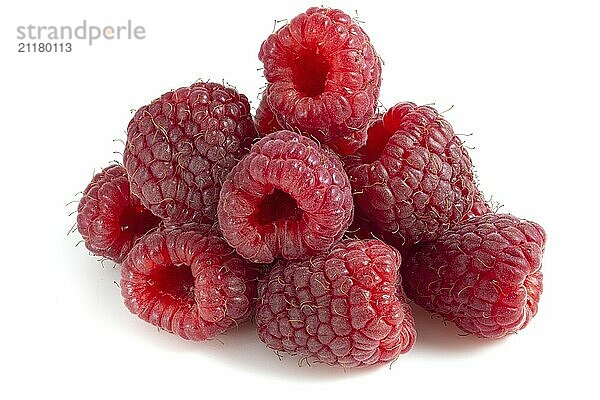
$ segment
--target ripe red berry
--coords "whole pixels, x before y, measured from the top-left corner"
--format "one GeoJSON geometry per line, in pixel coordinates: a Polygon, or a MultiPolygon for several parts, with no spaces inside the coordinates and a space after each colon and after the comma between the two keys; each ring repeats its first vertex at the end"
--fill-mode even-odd
{"type": "Polygon", "coordinates": [[[122,262],[131,249],[135,241],[152,229],[158,226],[160,219],[140,204],[140,200],[131,194],[125,169],[118,165],[111,165],[95,175],[84,191],[78,206],[77,227],[87,248],[95,255],[105,257],[118,263],[122,262]]]}
{"type": "Polygon", "coordinates": [[[508,214],[487,214],[469,219],[443,234],[435,241],[417,246],[402,266],[402,273],[406,294],[419,305],[452,321],[463,331],[487,338],[499,338],[524,328],[537,312],[539,299],[542,292],[542,279],[541,264],[546,238],[544,230],[536,223],[520,219],[508,214]]]}
{"type": "Polygon", "coordinates": [[[352,220],[353,202],[349,180],[338,157],[327,149],[321,147],[311,139],[289,131],[279,131],[268,135],[253,145],[250,151],[233,169],[223,185],[218,210],[219,225],[225,239],[241,255],[252,262],[261,263],[270,263],[277,257],[288,259],[304,258],[327,249],[340,239],[352,220]]]}
{"type": "Polygon", "coordinates": [[[392,107],[369,127],[367,144],[353,155],[346,158],[346,170],[351,180],[357,206],[382,234],[395,240],[405,249],[422,241],[431,241],[463,219],[472,208],[476,189],[470,157],[448,122],[431,107],[405,102],[392,107]]]}
{"type": "Polygon", "coordinates": [[[176,229],[165,229],[147,235],[137,243],[123,263],[121,275],[121,291],[125,304],[130,311],[149,323],[186,339],[199,341],[213,338],[233,326],[249,318],[256,296],[256,269],[236,254],[221,238],[214,236],[206,236],[204,232],[176,229]]]}
{"type": "Polygon", "coordinates": [[[191,222],[211,222],[216,220],[216,209],[222,181],[241,156],[247,152],[247,148],[256,135],[247,98],[231,88],[215,83],[199,82],[167,93],[137,111],[128,126],[128,137],[124,155],[124,163],[131,181],[131,189],[153,213],[175,224],[191,222]]]}
{"type": "Polygon", "coordinates": [[[367,35],[351,17],[340,10],[314,7],[295,17],[286,25],[268,37],[261,46],[258,58],[264,63],[264,75],[269,83],[265,94],[269,106],[275,115],[280,126],[312,136],[341,154],[350,154],[366,142],[366,126],[375,113],[381,81],[381,63],[367,35]]]}
{"type": "Polygon", "coordinates": [[[307,356],[309,360],[349,368],[389,362],[411,349],[416,337],[412,312],[401,290],[396,294],[395,284],[400,282],[398,271],[401,259],[398,251],[378,240],[348,240],[336,244],[329,252],[304,261],[279,261],[259,283],[259,297],[256,313],[256,321],[259,337],[269,348],[307,356]]]}

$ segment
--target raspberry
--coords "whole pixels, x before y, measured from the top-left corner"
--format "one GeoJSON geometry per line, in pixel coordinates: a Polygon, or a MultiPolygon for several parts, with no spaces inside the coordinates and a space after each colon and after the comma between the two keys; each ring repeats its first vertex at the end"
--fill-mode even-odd
{"type": "Polygon", "coordinates": [[[256,135],[247,98],[231,88],[215,83],[200,82],[167,93],[137,111],[128,126],[128,137],[124,155],[124,163],[131,180],[131,189],[153,213],[175,224],[190,222],[213,222],[216,218],[216,210],[221,184],[226,175],[240,157],[247,152],[247,148],[256,135]]]}
{"type": "Polygon", "coordinates": [[[215,236],[207,236],[202,232],[178,229],[165,229],[147,235],[138,242],[124,261],[121,274],[121,291],[125,304],[130,311],[149,323],[186,339],[199,341],[213,338],[231,327],[247,319],[251,312],[256,294],[256,270],[240,257],[221,239],[215,236]]]}
{"type": "Polygon", "coordinates": [[[367,144],[353,155],[346,158],[346,168],[355,192],[356,205],[383,235],[395,238],[404,250],[421,241],[431,241],[460,221],[471,210],[476,189],[470,158],[461,142],[454,134],[451,126],[432,108],[407,102],[398,104],[390,109],[369,127],[367,144]]]}
{"type": "Polygon", "coordinates": [[[263,96],[256,111],[255,118],[255,127],[258,133],[263,136],[269,133],[278,131],[283,130],[277,121],[275,116],[269,106],[266,100],[266,96],[263,96]]]}
{"type": "Polygon", "coordinates": [[[405,293],[419,305],[452,321],[462,330],[486,338],[499,338],[525,327],[537,311],[542,288],[541,262],[546,238],[544,230],[536,223],[520,219],[508,214],[488,214],[472,218],[456,226],[439,237],[436,241],[415,247],[414,252],[402,266],[405,293]]]}
{"type": "Polygon", "coordinates": [[[77,226],[87,248],[95,255],[105,257],[120,264],[131,249],[136,240],[158,225],[161,220],[140,204],[140,200],[131,194],[129,183],[125,169],[118,165],[111,165],[95,175],[84,191],[83,196],[78,205],[77,226]]]}
{"type": "Polygon", "coordinates": [[[381,241],[373,240],[347,240],[334,245],[329,252],[304,261],[279,261],[259,283],[259,297],[256,313],[256,321],[259,337],[269,348],[307,356],[309,360],[349,368],[389,362],[411,349],[416,337],[412,312],[401,290],[396,294],[395,284],[401,280],[398,271],[401,259],[399,252],[381,241]]]}
{"type": "Polygon", "coordinates": [[[223,185],[218,210],[219,225],[225,239],[241,255],[252,262],[269,263],[279,256],[288,259],[303,258],[327,249],[340,239],[352,220],[353,202],[349,180],[338,157],[326,148],[322,148],[313,140],[290,131],[279,131],[268,135],[253,145],[250,151],[232,170],[223,185]]]}
{"type": "Polygon", "coordinates": [[[268,104],[273,111],[280,126],[312,136],[342,154],[350,154],[366,142],[366,126],[374,114],[377,104],[381,82],[381,63],[366,33],[345,13],[337,9],[311,8],[292,19],[290,23],[269,36],[262,44],[258,57],[264,63],[264,75],[268,82],[266,93],[268,104]]]}

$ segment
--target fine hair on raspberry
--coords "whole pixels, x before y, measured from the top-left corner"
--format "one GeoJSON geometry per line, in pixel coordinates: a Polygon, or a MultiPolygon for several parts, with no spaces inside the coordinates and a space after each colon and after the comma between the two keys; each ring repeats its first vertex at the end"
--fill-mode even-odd
{"type": "Polygon", "coordinates": [[[258,133],[264,136],[269,133],[275,132],[283,129],[279,124],[275,116],[269,106],[267,100],[267,96],[262,96],[262,97],[256,111],[254,120],[256,129],[258,133]]]}
{"type": "Polygon", "coordinates": [[[378,240],[345,240],[333,246],[330,251],[303,261],[279,261],[259,283],[259,299],[257,304],[256,321],[259,338],[271,349],[306,356],[309,360],[347,368],[359,367],[390,362],[411,349],[415,341],[416,334],[412,312],[401,290],[396,292],[396,284],[402,284],[398,270],[401,260],[400,252],[378,240]]]}
{"type": "Polygon", "coordinates": [[[120,286],[126,307],[134,314],[153,325],[186,339],[199,341],[213,338],[249,318],[256,298],[257,269],[236,254],[221,238],[192,230],[168,228],[151,233],[140,240],[131,251],[122,266],[120,286]]]}
{"type": "Polygon", "coordinates": [[[125,168],[119,165],[111,165],[95,175],[84,191],[77,210],[77,227],[87,248],[95,255],[105,257],[118,263],[122,262],[129,252],[136,241],[142,236],[159,225],[160,220],[141,204],[139,199],[130,193],[129,183],[125,168]]]}
{"type": "Polygon", "coordinates": [[[131,191],[156,215],[174,224],[193,222],[209,223],[216,220],[216,209],[222,181],[233,166],[247,151],[251,142],[256,135],[247,98],[233,88],[210,82],[197,82],[190,86],[171,91],[138,110],[128,125],[124,161],[131,183],[131,191]]]}
{"type": "Polygon", "coordinates": [[[250,151],[232,170],[222,187],[218,210],[219,225],[225,239],[241,255],[252,262],[261,263],[270,263],[276,258],[294,259],[307,257],[329,248],[340,239],[351,222],[353,213],[353,201],[349,180],[338,157],[332,152],[309,138],[290,131],[279,131],[268,135],[253,145],[250,151]]]}
{"type": "Polygon", "coordinates": [[[350,154],[366,142],[366,126],[375,113],[381,82],[381,64],[368,36],[354,20],[341,10],[313,7],[295,17],[265,40],[260,49],[259,58],[264,64],[264,75],[268,82],[264,97],[281,127],[312,136],[341,154],[350,154]]]}

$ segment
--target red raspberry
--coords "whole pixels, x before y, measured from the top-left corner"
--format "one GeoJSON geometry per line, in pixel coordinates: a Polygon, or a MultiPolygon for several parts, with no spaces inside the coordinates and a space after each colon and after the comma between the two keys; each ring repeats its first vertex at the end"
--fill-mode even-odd
{"type": "Polygon", "coordinates": [[[542,279],[541,264],[546,238],[544,230],[536,223],[519,219],[509,214],[486,214],[461,223],[445,233],[435,241],[417,246],[401,268],[406,294],[419,305],[452,321],[463,331],[487,338],[498,338],[524,328],[537,312],[539,299],[542,292],[542,279]]]}
{"type": "Polygon", "coordinates": [[[401,280],[398,271],[401,260],[399,252],[379,240],[348,240],[336,244],[329,252],[304,261],[279,261],[259,283],[259,299],[257,304],[256,321],[259,337],[269,348],[305,355],[310,360],[349,368],[389,362],[411,349],[416,337],[412,312],[401,291],[396,293],[395,284],[401,280]]]}
{"type": "Polygon", "coordinates": [[[290,23],[269,36],[262,44],[258,57],[264,63],[264,75],[269,83],[265,94],[280,126],[313,136],[342,154],[350,154],[366,142],[366,126],[375,113],[381,82],[381,66],[380,61],[366,33],[346,14],[340,10],[314,7],[293,18],[290,23]]]}
{"type": "Polygon", "coordinates": [[[124,163],[131,180],[131,189],[153,213],[175,224],[190,222],[213,222],[216,218],[216,210],[221,184],[226,175],[240,157],[247,152],[247,148],[256,135],[247,98],[231,88],[215,83],[200,82],[165,94],[137,111],[128,126],[128,137],[124,155],[124,163]]]}
{"type": "Polygon", "coordinates": [[[311,139],[289,131],[279,131],[268,135],[253,145],[249,153],[231,171],[223,185],[218,210],[219,225],[225,239],[241,255],[252,262],[269,263],[279,256],[288,259],[303,258],[327,249],[340,239],[352,220],[353,202],[349,180],[338,157],[326,148],[322,148],[311,139]]]}
{"type": "Polygon", "coordinates": [[[141,205],[139,199],[131,195],[129,183],[125,169],[118,165],[111,165],[95,175],[90,183],[84,191],[78,206],[77,227],[87,247],[93,254],[111,259],[120,264],[131,249],[136,240],[158,225],[161,220],[141,205]]]}
{"type": "Polygon", "coordinates": [[[263,96],[256,111],[255,118],[255,127],[258,133],[263,136],[269,133],[278,131],[283,130],[277,121],[275,116],[269,106],[266,100],[266,96],[263,96]]]}
{"type": "Polygon", "coordinates": [[[206,236],[203,232],[177,229],[167,229],[148,234],[137,243],[123,263],[121,275],[121,291],[125,304],[130,311],[149,323],[186,339],[199,341],[213,338],[231,327],[247,319],[251,312],[256,294],[256,269],[240,257],[221,239],[215,236],[206,236]]]}
{"type": "Polygon", "coordinates": [[[421,241],[431,241],[460,221],[471,210],[476,189],[470,158],[461,142],[454,134],[451,126],[433,108],[406,102],[392,107],[369,127],[367,145],[346,159],[346,170],[351,180],[357,206],[383,235],[392,237],[405,249],[421,241]]]}

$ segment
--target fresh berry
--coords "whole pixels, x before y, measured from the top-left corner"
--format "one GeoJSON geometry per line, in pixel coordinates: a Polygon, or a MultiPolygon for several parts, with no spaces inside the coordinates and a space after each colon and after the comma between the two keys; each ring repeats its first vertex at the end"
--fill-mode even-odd
{"type": "Polygon", "coordinates": [[[460,221],[471,210],[476,189],[471,162],[467,152],[447,121],[432,108],[427,106],[417,107],[414,103],[404,102],[392,107],[369,127],[367,144],[353,155],[346,158],[346,170],[351,180],[357,206],[379,231],[399,242],[404,250],[421,241],[431,241],[460,221]]]}
{"type": "Polygon", "coordinates": [[[140,200],[131,194],[129,183],[125,169],[118,165],[111,165],[95,175],[90,183],[84,191],[83,196],[78,205],[77,226],[87,248],[94,254],[121,263],[138,239],[152,229],[158,226],[160,219],[140,204],[140,200]]]}
{"type": "Polygon", "coordinates": [[[124,155],[124,163],[131,181],[131,190],[154,214],[175,224],[190,222],[213,222],[216,218],[216,210],[221,184],[228,172],[245,152],[256,135],[247,98],[231,88],[215,83],[199,82],[167,93],[137,111],[129,124],[127,133],[128,137],[124,155]]]}
{"type": "Polygon", "coordinates": [[[249,318],[256,295],[256,269],[236,254],[221,238],[214,236],[207,236],[202,232],[177,229],[165,229],[150,234],[141,239],[133,248],[123,264],[121,275],[121,291],[125,304],[130,311],[149,323],[186,339],[199,341],[213,338],[233,326],[249,318]]]}
{"type": "Polygon", "coordinates": [[[268,82],[266,93],[268,104],[273,111],[281,127],[313,136],[319,141],[328,145],[341,154],[350,154],[366,142],[366,126],[375,113],[381,82],[381,63],[367,35],[352,18],[340,10],[314,7],[297,16],[266,39],[260,48],[259,59],[264,63],[264,75],[268,82]]]}
{"type": "Polygon", "coordinates": [[[349,368],[389,362],[411,349],[416,337],[412,312],[402,292],[396,293],[395,285],[401,281],[398,272],[401,259],[398,251],[378,240],[347,240],[337,244],[326,254],[322,254],[305,261],[279,261],[259,283],[259,297],[256,313],[256,321],[259,337],[269,348],[307,356],[309,360],[349,368]]]}
{"type": "Polygon", "coordinates": [[[258,133],[263,136],[269,133],[279,131],[283,129],[278,123],[276,118],[269,106],[266,100],[266,96],[263,96],[260,102],[256,111],[255,118],[255,127],[258,133]]]}
{"type": "Polygon", "coordinates": [[[353,202],[349,180],[338,157],[326,148],[321,147],[311,139],[290,131],[279,131],[268,135],[253,145],[250,151],[232,170],[223,185],[218,210],[219,225],[225,239],[241,255],[252,262],[269,263],[280,256],[286,259],[294,259],[306,257],[327,249],[340,239],[352,220],[353,202]]]}
{"type": "Polygon", "coordinates": [[[520,219],[508,214],[487,214],[464,221],[441,236],[435,241],[417,246],[401,268],[406,293],[415,303],[452,321],[462,330],[485,338],[499,338],[525,327],[537,311],[542,288],[541,262],[546,238],[544,230],[536,223],[520,219]]]}

